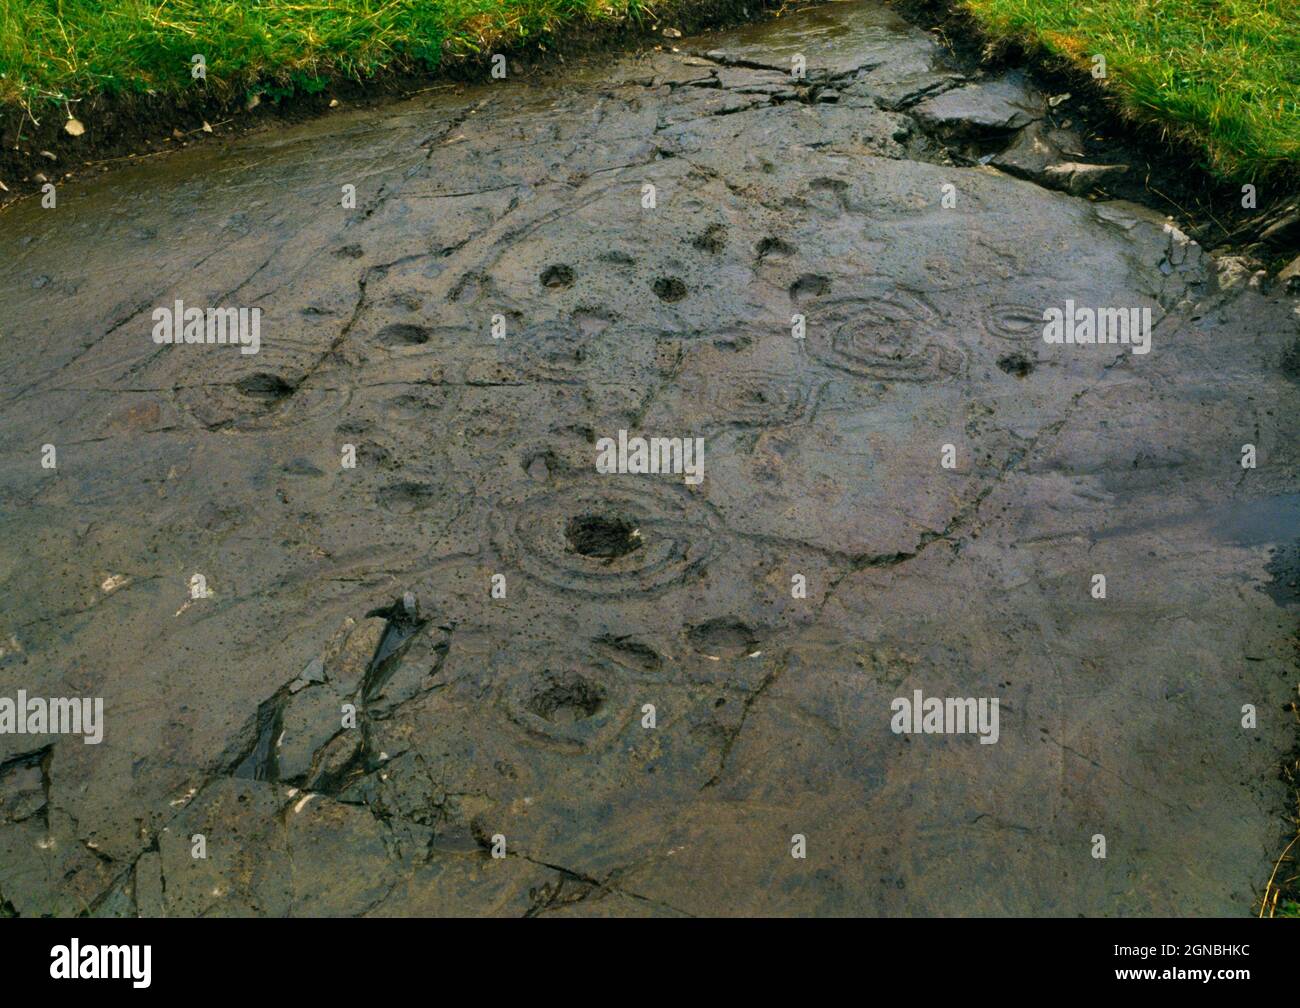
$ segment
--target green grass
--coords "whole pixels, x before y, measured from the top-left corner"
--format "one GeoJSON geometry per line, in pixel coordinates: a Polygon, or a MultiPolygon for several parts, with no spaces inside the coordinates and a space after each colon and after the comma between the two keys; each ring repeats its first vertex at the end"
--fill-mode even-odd
{"type": "MultiPolygon", "coordinates": [[[[612,23],[649,14],[647,0],[156,0],[0,0],[0,108],[23,108],[36,116],[76,113],[75,100],[105,94],[155,93],[164,96],[191,96],[197,88],[226,101],[257,90],[270,95],[319,90],[336,78],[363,80],[387,68],[433,69],[446,59],[539,41],[571,22],[612,23]],[[207,83],[190,78],[190,57],[198,52],[207,58],[207,83]]],[[[1012,38],[1088,66],[1093,52],[1106,55],[1110,86],[1129,115],[1158,125],[1201,148],[1206,166],[1223,176],[1254,177],[1300,167],[1300,0],[953,0],[977,18],[993,39],[1012,38]]]]}
{"type": "Polygon", "coordinates": [[[0,0],[0,105],[26,108],[37,114],[66,106],[66,101],[93,95],[150,92],[165,95],[190,94],[206,85],[190,76],[191,55],[204,54],[207,71],[206,87],[217,96],[226,98],[253,91],[318,90],[334,77],[362,80],[388,67],[434,69],[446,56],[470,55],[543,38],[562,25],[583,19],[607,22],[640,17],[648,11],[644,0],[154,0],[0,0]]]}
{"type": "Polygon", "coordinates": [[[1092,54],[1104,54],[1108,75],[1103,84],[1114,92],[1127,115],[1157,125],[1203,149],[1206,166],[1223,177],[1247,178],[1300,168],[1300,0],[957,0],[993,38],[1013,38],[1090,69],[1092,54]]]}

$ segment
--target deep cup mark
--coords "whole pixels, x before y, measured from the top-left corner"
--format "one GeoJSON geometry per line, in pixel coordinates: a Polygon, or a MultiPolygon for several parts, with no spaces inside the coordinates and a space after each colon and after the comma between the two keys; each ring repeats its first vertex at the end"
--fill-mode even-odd
{"type": "Polygon", "coordinates": [[[407,346],[422,345],[428,343],[431,337],[431,330],[426,327],[405,323],[395,323],[386,326],[377,333],[376,340],[383,345],[392,346],[407,346]]]}
{"type": "Polygon", "coordinates": [[[544,269],[540,276],[540,281],[543,287],[554,290],[566,289],[572,286],[575,281],[575,275],[573,269],[565,264],[554,264],[544,269]]]}
{"type": "Polygon", "coordinates": [[[279,375],[267,372],[260,372],[245,377],[234,383],[234,387],[247,398],[268,404],[273,404],[285,399],[293,394],[295,387],[279,375]]]}
{"type": "Polygon", "coordinates": [[[639,530],[635,522],[619,515],[584,514],[571,518],[566,524],[564,534],[570,548],[582,556],[604,559],[613,559],[627,555],[642,546],[639,530]]]}
{"type": "Polygon", "coordinates": [[[522,498],[492,516],[493,540],[503,559],[533,579],[556,590],[594,597],[614,597],[654,592],[684,583],[701,573],[724,542],[710,511],[690,494],[663,484],[633,488],[612,482],[606,486],[591,488],[572,487],[540,491],[522,498]]]}
{"type": "Polygon", "coordinates": [[[653,282],[653,291],[659,299],[667,303],[675,303],[685,298],[688,292],[684,282],[676,277],[661,277],[653,282]]]}
{"type": "Polygon", "coordinates": [[[633,710],[632,698],[624,676],[616,666],[593,655],[565,651],[546,656],[538,669],[535,658],[516,656],[515,667],[534,665],[531,669],[512,674],[500,691],[500,703],[509,722],[523,731],[532,742],[556,751],[574,754],[594,752],[609,746],[622,730],[633,710]]]}
{"type": "Polygon", "coordinates": [[[769,257],[789,257],[796,253],[797,247],[782,239],[768,236],[762,239],[756,244],[755,251],[756,259],[760,261],[769,257]]]}
{"type": "Polygon", "coordinates": [[[600,684],[576,672],[546,673],[536,684],[525,702],[526,709],[546,721],[556,724],[570,724],[592,718],[603,708],[606,700],[606,692],[600,684]]]}
{"type": "Polygon", "coordinates": [[[797,305],[825,296],[830,290],[831,285],[829,278],[818,274],[803,274],[792,283],[789,289],[790,299],[797,305]]]}
{"type": "Polygon", "coordinates": [[[351,401],[352,386],[332,386],[322,382],[314,382],[310,386],[288,380],[278,375],[263,372],[243,377],[230,385],[209,385],[176,390],[175,398],[176,407],[209,430],[228,429],[247,431],[296,427],[320,417],[340,415],[351,401]]]}
{"type": "Polygon", "coordinates": [[[1001,356],[997,362],[998,367],[1004,372],[1018,378],[1024,378],[1031,374],[1036,366],[1035,361],[1023,352],[1017,351],[1001,356]]]}
{"type": "Polygon", "coordinates": [[[760,636],[755,630],[742,621],[733,617],[720,617],[689,627],[686,635],[692,648],[705,656],[715,658],[733,658],[751,655],[759,650],[760,636]]]}

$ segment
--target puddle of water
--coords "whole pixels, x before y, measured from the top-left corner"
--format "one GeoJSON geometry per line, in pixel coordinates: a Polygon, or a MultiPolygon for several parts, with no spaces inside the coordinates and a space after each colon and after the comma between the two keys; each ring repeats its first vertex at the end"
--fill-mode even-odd
{"type": "Polygon", "coordinates": [[[701,40],[687,39],[680,47],[694,51],[706,51],[716,58],[763,65],[786,71],[791,68],[791,56],[803,56],[809,69],[824,68],[833,73],[855,69],[865,61],[874,62],[872,50],[879,48],[878,59],[883,61],[896,49],[900,41],[918,31],[895,12],[882,6],[850,0],[840,0],[772,20],[743,26],[720,36],[707,36],[701,40]]]}

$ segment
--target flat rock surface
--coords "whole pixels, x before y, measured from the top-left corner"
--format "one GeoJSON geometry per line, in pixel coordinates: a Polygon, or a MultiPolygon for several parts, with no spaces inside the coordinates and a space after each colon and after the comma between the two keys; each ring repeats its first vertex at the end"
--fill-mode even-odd
{"type": "Polygon", "coordinates": [[[1046,108],[1042,100],[1036,99],[1020,78],[1014,75],[966,84],[924,100],[915,107],[914,112],[918,119],[941,130],[961,134],[1001,133],[1020,129],[1042,118],[1046,108]]]}
{"type": "Polygon", "coordinates": [[[0,696],[103,697],[104,739],[0,734],[0,907],[18,914],[462,914],[1238,914],[1248,912],[1278,852],[1284,794],[1273,770],[1291,744],[1300,513],[1298,302],[1219,265],[1167,223],[1134,205],[1089,202],[981,167],[954,167],[908,106],[959,81],[928,36],[873,5],[846,3],[573,71],[562,83],[506,80],[206,146],[62,187],[53,211],[27,200],[0,217],[0,696]],[[153,311],[175,303],[262,308],[260,352],[153,342],[153,311]],[[597,474],[595,441],[619,431],[704,439],[704,477],[597,474]],[[1150,310],[1151,350],[1044,342],[1043,312],[1066,304],[1150,310]],[[999,698],[1000,735],[894,733],[892,701],[923,696],[999,698]]]}

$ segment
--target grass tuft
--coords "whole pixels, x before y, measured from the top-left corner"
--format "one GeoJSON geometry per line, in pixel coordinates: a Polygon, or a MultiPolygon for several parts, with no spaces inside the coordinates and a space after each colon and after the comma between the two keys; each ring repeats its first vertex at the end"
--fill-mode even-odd
{"type": "Polygon", "coordinates": [[[320,90],[331,77],[362,81],[393,67],[435,70],[446,57],[472,56],[541,39],[572,22],[640,21],[650,10],[642,0],[259,0],[0,0],[0,106],[21,107],[36,115],[84,97],[128,93],[190,95],[197,86],[222,99],[259,90],[268,94],[320,90]],[[191,57],[199,53],[206,58],[206,82],[191,77],[191,57]]]}
{"type": "Polygon", "coordinates": [[[1203,149],[1206,168],[1224,178],[1254,178],[1300,167],[1300,22],[1296,0],[957,0],[959,6],[971,13],[993,39],[1008,38],[1090,69],[1094,53],[1106,57],[1107,78],[1101,83],[1116,96],[1124,112],[1135,120],[1155,124],[1203,149]]]}

